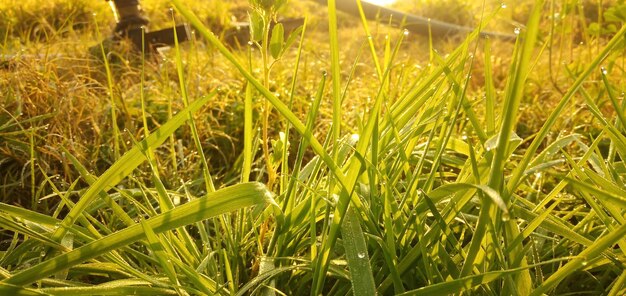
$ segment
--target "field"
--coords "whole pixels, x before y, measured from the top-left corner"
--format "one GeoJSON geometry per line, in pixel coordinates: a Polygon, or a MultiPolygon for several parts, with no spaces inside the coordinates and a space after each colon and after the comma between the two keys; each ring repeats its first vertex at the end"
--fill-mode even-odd
{"type": "Polygon", "coordinates": [[[187,22],[194,30],[190,40],[156,54],[133,50],[131,43],[107,41],[115,22],[105,1],[68,0],[46,1],[0,2],[0,295],[377,295],[626,295],[626,99],[626,5],[623,0],[524,0],[520,4],[459,0],[400,0],[393,8],[461,25],[506,34],[510,40],[479,37],[478,30],[442,36],[418,34],[337,11],[333,0],[326,7],[311,1],[251,0],[208,1],[142,0],[153,30],[187,22]],[[252,41],[233,43],[226,32],[251,19],[253,32],[243,35],[252,41]],[[271,21],[303,16],[304,25],[295,29],[270,25],[271,21]]]}

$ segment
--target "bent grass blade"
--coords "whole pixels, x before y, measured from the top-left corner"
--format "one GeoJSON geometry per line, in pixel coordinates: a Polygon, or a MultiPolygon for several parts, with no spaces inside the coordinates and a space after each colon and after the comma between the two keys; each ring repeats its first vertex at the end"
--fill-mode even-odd
{"type": "MultiPolygon", "coordinates": [[[[222,214],[246,207],[266,204],[272,202],[269,191],[261,183],[244,183],[225,188],[209,194],[202,198],[197,199],[169,211],[150,218],[146,223],[155,233],[159,233],[204,220],[222,214]]],[[[137,241],[145,239],[146,235],[144,230],[140,224],[135,225],[78,248],[70,252],[62,254],[18,273],[2,281],[2,283],[13,285],[26,285],[90,259],[137,241]]]]}

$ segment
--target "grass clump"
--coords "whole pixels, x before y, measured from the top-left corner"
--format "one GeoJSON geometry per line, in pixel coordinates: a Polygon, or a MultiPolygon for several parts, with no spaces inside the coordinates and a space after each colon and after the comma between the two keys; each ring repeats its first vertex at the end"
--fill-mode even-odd
{"type": "MultiPolygon", "coordinates": [[[[39,55],[43,52],[81,45],[61,38],[59,44],[45,45],[33,39],[21,44],[38,57],[20,56],[12,73],[2,72],[0,89],[5,96],[0,116],[0,167],[2,171],[0,290],[5,293],[38,294],[318,294],[392,295],[484,294],[489,295],[597,294],[620,295],[624,293],[624,187],[626,144],[624,136],[624,28],[614,17],[619,6],[593,6],[616,27],[611,33],[595,34],[586,24],[587,3],[574,1],[528,2],[528,11],[513,43],[481,38],[476,30],[452,44],[365,22],[349,29],[331,1],[324,12],[309,12],[304,26],[290,34],[268,24],[291,5],[278,9],[273,2],[255,1],[249,13],[254,41],[237,49],[226,46],[208,22],[224,16],[196,16],[207,11],[173,0],[172,6],[197,31],[190,45],[176,45],[157,61],[145,58],[126,63],[129,53],[115,47],[109,55],[118,59],[39,55]]],[[[477,27],[484,28],[513,10],[499,3],[476,7],[454,0],[481,15],[477,27]]],[[[97,23],[83,38],[95,43],[97,23]]],[[[16,51],[15,43],[5,42],[3,52],[16,51]]],[[[610,28],[597,15],[597,27],[610,28]]]]}

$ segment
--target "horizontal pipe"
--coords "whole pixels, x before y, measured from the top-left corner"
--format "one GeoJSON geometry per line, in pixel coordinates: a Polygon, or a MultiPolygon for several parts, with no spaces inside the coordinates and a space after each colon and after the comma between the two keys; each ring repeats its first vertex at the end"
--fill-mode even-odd
{"type": "MultiPolygon", "coordinates": [[[[454,33],[468,33],[474,31],[473,28],[444,22],[407,13],[373,4],[368,2],[362,1],[361,3],[366,19],[384,22],[390,21],[392,26],[400,27],[408,30],[409,32],[424,35],[428,35],[430,25],[430,31],[434,37],[447,36],[454,33]]],[[[356,0],[337,0],[336,5],[336,9],[357,17],[360,15],[356,0]]],[[[511,34],[506,34],[494,32],[480,32],[481,36],[486,37],[491,37],[511,41],[515,40],[516,36],[511,34]]],[[[327,6],[327,0],[314,0],[319,3],[327,6]]]]}

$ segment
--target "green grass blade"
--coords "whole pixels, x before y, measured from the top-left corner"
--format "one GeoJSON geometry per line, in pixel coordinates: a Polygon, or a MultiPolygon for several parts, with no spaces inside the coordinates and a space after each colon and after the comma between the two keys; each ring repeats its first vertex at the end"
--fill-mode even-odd
{"type": "Polygon", "coordinates": [[[154,255],[157,259],[163,270],[165,274],[169,278],[171,285],[178,285],[180,284],[178,280],[176,271],[169,257],[174,255],[169,252],[164,246],[161,241],[159,237],[145,220],[141,220],[140,224],[145,234],[148,244],[148,246],[154,255]]]}
{"type": "Polygon", "coordinates": [[[510,192],[516,188],[519,184],[529,163],[559,117],[563,115],[563,111],[567,104],[579,90],[582,85],[593,72],[597,70],[602,61],[621,43],[626,35],[626,26],[623,26],[606,45],[603,49],[577,78],[564,95],[558,104],[546,120],[527,149],[523,157],[512,174],[507,184],[507,190],[510,192]]]}
{"type": "MultiPolygon", "coordinates": [[[[609,98],[617,115],[617,117],[621,123],[622,125],[626,125],[626,116],[622,107],[621,107],[615,94],[613,88],[608,80],[608,70],[602,66],[601,71],[601,77],[609,98]]],[[[619,129],[619,126],[615,127],[619,129]]]]}
{"type": "MultiPolygon", "coordinates": [[[[155,233],[159,233],[204,220],[217,215],[226,213],[246,207],[265,204],[272,202],[269,191],[260,183],[244,183],[235,185],[208,194],[204,197],[191,201],[168,212],[160,214],[149,219],[145,222],[153,229],[155,233]]],[[[65,253],[20,272],[1,282],[13,285],[26,285],[46,277],[57,272],[121,247],[145,238],[145,233],[139,223],[123,230],[110,235],[69,252],[65,253]]]]}
{"type": "Polygon", "coordinates": [[[335,177],[342,185],[346,185],[343,174],[330,155],[326,151],[320,142],[313,136],[312,131],[307,129],[303,123],[298,118],[286,105],[248,71],[222,43],[189,9],[184,6],[180,0],[171,0],[176,8],[198,31],[209,43],[213,46],[245,77],[247,81],[251,83],[277,110],[281,115],[285,117],[290,123],[309,143],[314,152],[319,155],[322,161],[328,166],[335,177]]]}
{"type": "Polygon", "coordinates": [[[538,296],[548,292],[557,285],[565,278],[575,272],[585,268],[589,261],[594,259],[606,250],[614,245],[626,235],[626,224],[624,224],[595,241],[592,245],[588,247],[584,250],[576,257],[563,266],[559,268],[542,283],[534,289],[530,295],[533,296],[538,296]]]}
{"type": "MultiPolygon", "coordinates": [[[[192,112],[186,112],[188,116],[188,120],[187,122],[191,130],[192,135],[202,166],[202,171],[207,192],[215,191],[215,187],[213,183],[213,179],[211,175],[206,157],[203,151],[202,143],[199,136],[197,127],[193,117],[192,112]]],[[[183,71],[183,60],[177,36],[177,30],[172,30],[174,37],[174,41],[176,57],[176,66],[180,90],[185,108],[189,106],[189,96],[183,71]]],[[[173,13],[171,18],[174,18],[173,13]]]]}
{"type": "Polygon", "coordinates": [[[42,289],[49,295],[71,296],[72,295],[85,295],[89,296],[94,295],[180,295],[179,293],[173,290],[163,288],[144,286],[121,286],[117,287],[101,286],[97,286],[93,287],[72,287],[52,288],[42,289]]]}
{"type": "Polygon", "coordinates": [[[142,146],[147,147],[156,147],[163,143],[167,138],[170,135],[187,120],[188,114],[196,111],[210,100],[214,95],[208,95],[192,103],[185,109],[155,131],[148,137],[143,140],[136,146],[126,153],[100,177],[96,181],[82,196],[80,199],[67,215],[59,227],[52,236],[52,240],[59,241],[63,237],[70,227],[74,224],[81,214],[87,207],[97,196],[101,191],[105,191],[114,186],[128,175],[140,164],[145,160],[142,146]]]}
{"type": "Polygon", "coordinates": [[[370,265],[366,241],[360,224],[360,220],[353,209],[348,209],[346,216],[342,224],[341,230],[347,257],[350,274],[350,278],[354,295],[376,295],[376,289],[371,266],[370,265]]]}
{"type": "Polygon", "coordinates": [[[332,94],[333,98],[333,108],[331,134],[331,143],[333,143],[333,155],[336,156],[337,142],[341,134],[341,124],[342,120],[341,116],[342,112],[341,107],[341,74],[339,60],[339,51],[337,22],[336,5],[336,0],[329,0],[327,5],[328,11],[329,36],[331,63],[332,94]]]}
{"type": "MultiPolygon", "coordinates": [[[[470,290],[508,275],[516,274],[533,266],[528,266],[500,271],[494,271],[465,277],[431,285],[425,287],[399,294],[403,296],[436,295],[447,295],[459,293],[470,290]]],[[[564,259],[555,259],[553,260],[548,260],[541,263],[544,264],[555,263],[564,259]]]]}
{"type": "Polygon", "coordinates": [[[40,295],[51,295],[49,294],[37,291],[33,289],[25,288],[0,282],[0,292],[2,292],[4,296],[5,295],[17,295],[21,296],[40,295]]]}
{"type": "Polygon", "coordinates": [[[601,200],[606,202],[611,203],[620,208],[626,208],[626,198],[624,198],[624,195],[618,195],[612,192],[606,191],[601,189],[596,186],[591,185],[587,183],[574,179],[565,177],[565,180],[570,184],[579,190],[591,193],[596,197],[601,200]]]}
{"type": "MultiPolygon", "coordinates": [[[[354,195],[350,193],[354,189],[362,167],[361,157],[351,157],[347,165],[346,181],[341,183],[339,199],[335,208],[333,218],[326,237],[322,243],[321,253],[317,261],[317,267],[314,272],[313,288],[312,293],[314,295],[321,293],[328,268],[329,268],[330,254],[336,241],[342,221],[351,202],[358,212],[365,212],[362,202],[357,198],[353,198],[354,195]]],[[[378,124],[381,110],[385,96],[382,84],[378,89],[375,102],[369,113],[369,117],[366,125],[359,136],[354,155],[365,156],[368,152],[375,128],[378,124]]],[[[400,47],[403,35],[402,35],[396,46],[390,59],[392,62],[400,47]]],[[[388,76],[391,71],[392,66],[387,66],[383,77],[383,81],[388,76]]],[[[364,219],[364,223],[373,223],[364,219]]]]}
{"type": "Polygon", "coordinates": [[[485,73],[485,112],[486,132],[487,136],[492,136],[495,131],[495,106],[496,94],[493,79],[493,72],[491,58],[491,42],[489,38],[485,38],[484,53],[485,73]]]}
{"type": "Polygon", "coordinates": [[[252,86],[248,83],[246,85],[244,103],[244,139],[243,158],[241,174],[241,182],[248,182],[252,166],[253,153],[252,149],[253,141],[253,133],[254,133],[252,120],[253,98],[253,90],[252,86]]]}

